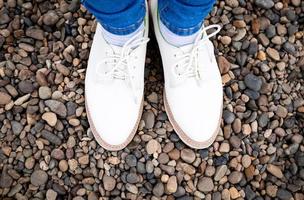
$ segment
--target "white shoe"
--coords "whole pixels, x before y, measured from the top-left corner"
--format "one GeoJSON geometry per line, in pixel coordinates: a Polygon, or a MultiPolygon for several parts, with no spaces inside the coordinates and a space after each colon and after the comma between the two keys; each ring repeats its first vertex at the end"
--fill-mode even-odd
{"type": "Polygon", "coordinates": [[[141,117],[143,106],[144,78],[144,69],[146,52],[146,48],[148,40],[148,7],[144,23],[145,28],[129,40],[122,47],[109,44],[104,39],[100,24],[98,24],[91,49],[88,64],[85,83],[86,103],[86,108],[91,130],[97,141],[104,149],[115,151],[123,149],[133,138],[136,132],[141,117]]]}
{"type": "Polygon", "coordinates": [[[164,103],[170,121],[176,132],[184,143],[194,148],[205,148],[211,145],[214,141],[219,131],[222,112],[222,105],[223,97],[222,84],[220,72],[215,57],[213,43],[208,39],[218,33],[220,29],[220,25],[213,25],[206,27],[202,27],[194,44],[187,45],[182,47],[177,47],[170,44],[165,40],[160,31],[159,26],[159,20],[157,0],[151,0],[150,2],[153,19],[154,29],[161,54],[164,71],[165,81],[164,103]],[[212,28],[216,28],[216,31],[209,35],[205,31],[212,28]]]}

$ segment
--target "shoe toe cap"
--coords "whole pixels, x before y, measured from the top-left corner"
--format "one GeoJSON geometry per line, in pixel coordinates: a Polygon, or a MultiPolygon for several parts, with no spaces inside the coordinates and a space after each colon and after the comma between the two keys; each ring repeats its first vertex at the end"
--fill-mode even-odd
{"type": "Polygon", "coordinates": [[[204,92],[191,90],[175,91],[174,95],[171,94],[169,97],[174,97],[174,99],[168,99],[168,105],[172,113],[174,120],[183,133],[189,138],[194,141],[199,142],[204,142],[208,141],[213,138],[217,134],[221,119],[222,107],[222,92],[221,87],[217,87],[220,89],[216,89],[209,91],[205,90],[204,92]]]}

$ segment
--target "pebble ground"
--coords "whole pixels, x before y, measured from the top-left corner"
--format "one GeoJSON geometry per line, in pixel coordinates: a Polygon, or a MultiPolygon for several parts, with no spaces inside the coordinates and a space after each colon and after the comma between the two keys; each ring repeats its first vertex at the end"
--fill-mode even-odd
{"type": "Polygon", "coordinates": [[[222,128],[214,144],[207,149],[195,150],[188,147],[178,138],[171,125],[164,110],[162,95],[163,83],[161,59],[152,33],[146,63],[144,112],[136,136],[126,149],[116,152],[106,151],[97,144],[90,131],[84,106],[84,80],[90,48],[96,25],[93,18],[77,1],[57,0],[44,1],[40,0],[0,0],[0,199],[46,199],[50,200],[71,199],[75,200],[116,199],[163,199],[174,200],[209,199],[220,200],[239,199],[260,200],[265,199],[304,200],[304,144],[303,139],[304,117],[304,31],[304,2],[300,0],[225,0],[217,2],[205,24],[221,24],[223,28],[219,35],[212,39],[214,44],[224,86],[224,102],[222,128]]]}

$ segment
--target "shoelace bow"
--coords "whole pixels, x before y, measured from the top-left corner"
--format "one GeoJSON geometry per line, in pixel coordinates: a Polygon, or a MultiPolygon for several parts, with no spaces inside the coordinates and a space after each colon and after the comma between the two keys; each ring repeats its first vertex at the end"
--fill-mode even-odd
{"type": "Polygon", "coordinates": [[[132,65],[130,58],[132,56],[132,52],[142,45],[147,43],[150,39],[141,35],[143,35],[143,30],[128,40],[122,47],[122,48],[119,53],[117,53],[113,50],[108,54],[106,58],[102,59],[100,63],[100,66],[96,68],[96,72],[100,79],[103,80],[110,80],[114,79],[125,80],[129,80],[129,82],[133,91],[135,97],[135,101],[137,101],[136,96],[136,84],[135,75],[133,75],[133,71],[137,66],[132,65]],[[108,71],[104,71],[104,65],[107,65],[111,67],[108,71]]]}
{"type": "MultiPolygon", "coordinates": [[[[176,62],[172,68],[179,81],[177,82],[180,83],[189,77],[194,77],[197,79],[195,80],[200,80],[202,75],[202,73],[201,75],[202,70],[198,62],[198,56],[199,52],[203,46],[207,44],[202,44],[205,43],[210,38],[214,36],[219,32],[221,28],[220,25],[210,25],[201,29],[200,29],[192,48],[189,52],[183,52],[181,56],[176,56],[179,60],[176,62]],[[210,34],[208,35],[206,31],[215,28],[216,30],[210,34]]],[[[212,60],[212,54],[213,53],[208,50],[210,60],[211,58],[212,60]]]]}

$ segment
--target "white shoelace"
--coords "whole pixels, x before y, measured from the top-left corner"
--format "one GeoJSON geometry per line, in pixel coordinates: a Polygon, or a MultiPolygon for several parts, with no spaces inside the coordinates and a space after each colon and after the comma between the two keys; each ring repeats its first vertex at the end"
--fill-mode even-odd
{"type": "MultiPolygon", "coordinates": [[[[202,48],[204,47],[208,48],[208,46],[205,42],[207,42],[210,38],[214,36],[219,32],[221,28],[220,25],[210,25],[201,29],[200,29],[191,50],[189,52],[185,52],[181,49],[184,47],[180,47],[182,53],[179,55],[175,55],[175,56],[178,60],[173,66],[172,68],[174,73],[175,74],[178,81],[176,84],[178,84],[190,77],[195,77],[197,81],[201,80],[202,76],[202,67],[203,66],[199,65],[198,58],[198,56],[202,48]],[[206,31],[215,28],[216,30],[210,34],[208,35],[206,31]]],[[[213,57],[212,57],[213,52],[212,52],[208,49],[209,57],[212,63],[213,57]]]]}
{"type": "Polygon", "coordinates": [[[132,54],[136,49],[145,44],[149,41],[149,38],[143,36],[143,31],[141,31],[135,35],[124,44],[121,48],[120,53],[115,52],[113,48],[111,52],[107,54],[106,58],[102,59],[99,65],[96,69],[96,73],[100,80],[111,80],[116,79],[121,80],[125,80],[129,81],[131,88],[133,91],[135,100],[137,101],[136,94],[136,90],[138,82],[136,80],[136,75],[132,72],[138,67],[133,64],[131,58],[138,59],[135,55],[132,54]],[[108,71],[105,69],[109,69],[108,71]]]}

